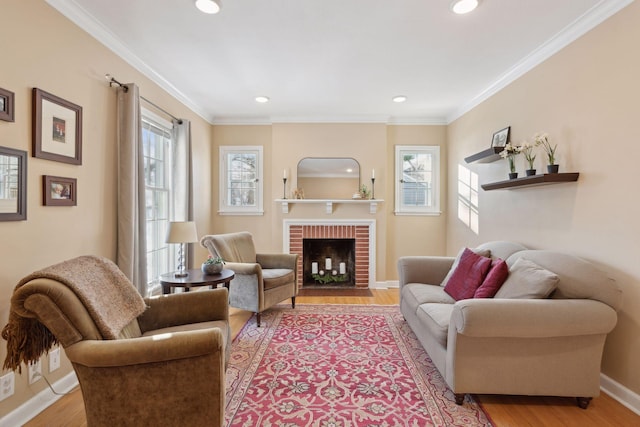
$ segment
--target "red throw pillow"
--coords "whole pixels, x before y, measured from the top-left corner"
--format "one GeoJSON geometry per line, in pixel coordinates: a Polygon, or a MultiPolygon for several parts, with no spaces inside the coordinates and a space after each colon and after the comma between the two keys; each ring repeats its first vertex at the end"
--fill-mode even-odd
{"type": "Polygon", "coordinates": [[[466,247],[462,254],[458,265],[444,288],[445,292],[452,296],[455,300],[459,300],[473,298],[476,289],[481,285],[491,266],[492,259],[478,255],[466,247]]]}
{"type": "Polygon", "coordinates": [[[506,280],[509,274],[507,263],[503,260],[498,258],[492,261],[490,269],[481,285],[475,291],[473,298],[493,298],[497,292],[506,280]]]}

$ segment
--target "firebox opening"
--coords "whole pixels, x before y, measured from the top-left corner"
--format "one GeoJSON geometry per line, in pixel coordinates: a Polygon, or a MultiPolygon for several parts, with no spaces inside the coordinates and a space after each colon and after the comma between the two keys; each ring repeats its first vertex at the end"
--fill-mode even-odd
{"type": "Polygon", "coordinates": [[[356,282],[355,277],[355,238],[328,239],[321,239],[305,238],[303,241],[303,287],[355,287],[356,282]]]}

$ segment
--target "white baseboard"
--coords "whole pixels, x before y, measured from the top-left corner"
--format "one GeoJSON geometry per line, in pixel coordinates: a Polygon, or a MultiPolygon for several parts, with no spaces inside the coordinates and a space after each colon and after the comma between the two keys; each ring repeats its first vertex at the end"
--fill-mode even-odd
{"type": "Polygon", "coordinates": [[[601,373],[601,390],[605,392],[620,403],[640,416],[640,395],[627,388],[609,377],[601,373]]]}
{"type": "MultiPolygon", "coordinates": [[[[23,425],[63,396],[52,393],[54,392],[48,387],[8,414],[0,418],[0,426],[18,426],[23,425]]],[[[71,371],[69,374],[52,384],[53,389],[58,393],[66,393],[70,391],[79,384],[74,371],[71,371]]]]}
{"type": "Polygon", "coordinates": [[[384,289],[395,288],[399,288],[399,282],[397,281],[386,281],[384,282],[376,282],[369,288],[374,289],[384,289]]]}

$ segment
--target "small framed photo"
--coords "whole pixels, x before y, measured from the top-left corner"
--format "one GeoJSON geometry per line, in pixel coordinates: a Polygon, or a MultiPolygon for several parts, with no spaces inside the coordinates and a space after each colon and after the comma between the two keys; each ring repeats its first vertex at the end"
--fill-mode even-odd
{"type": "Polygon", "coordinates": [[[78,165],[82,164],[82,107],[34,87],[33,92],[33,157],[78,165]]]}
{"type": "Polygon", "coordinates": [[[0,120],[10,122],[14,122],[14,104],[15,98],[13,92],[0,88],[0,120]]]}
{"type": "Polygon", "coordinates": [[[43,205],[48,206],[77,206],[77,180],[74,178],[69,178],[45,175],[43,177],[43,205]]]}
{"type": "Polygon", "coordinates": [[[494,133],[493,135],[491,147],[505,147],[505,145],[509,142],[510,138],[510,126],[494,133]]]}

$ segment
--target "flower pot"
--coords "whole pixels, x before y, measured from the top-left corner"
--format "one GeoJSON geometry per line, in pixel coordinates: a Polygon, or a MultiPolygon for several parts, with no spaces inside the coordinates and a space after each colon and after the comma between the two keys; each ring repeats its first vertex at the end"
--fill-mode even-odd
{"type": "Polygon", "coordinates": [[[547,169],[548,173],[558,173],[559,169],[559,165],[555,164],[550,164],[552,165],[547,165],[547,169]]]}
{"type": "Polygon", "coordinates": [[[518,172],[513,172],[509,173],[509,179],[516,179],[518,176],[518,172]]]}
{"type": "Polygon", "coordinates": [[[524,172],[526,172],[526,176],[532,176],[536,175],[536,169],[528,169],[524,172]]]}
{"type": "Polygon", "coordinates": [[[213,264],[209,264],[203,263],[201,267],[202,272],[205,274],[217,274],[221,272],[223,268],[223,264],[219,263],[213,264]]]}

